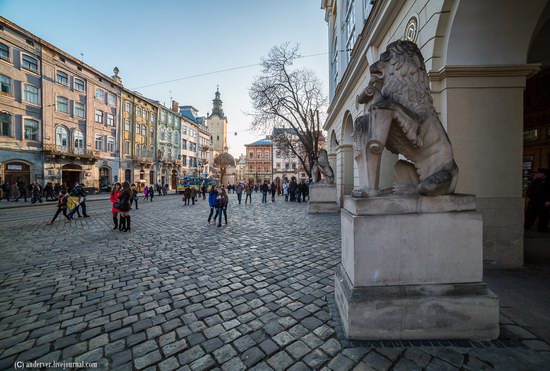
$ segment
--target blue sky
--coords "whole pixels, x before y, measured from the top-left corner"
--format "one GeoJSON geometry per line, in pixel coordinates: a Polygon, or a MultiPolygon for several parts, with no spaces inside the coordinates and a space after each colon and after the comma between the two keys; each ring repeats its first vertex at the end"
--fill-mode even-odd
{"type": "MultiPolygon", "coordinates": [[[[259,135],[248,132],[250,118],[242,112],[251,112],[248,90],[255,75],[260,73],[259,66],[203,76],[147,87],[143,86],[180,78],[259,63],[261,57],[266,56],[271,47],[288,41],[300,44],[301,55],[327,53],[327,27],[319,0],[91,0],[84,1],[66,0],[0,0],[0,14],[15,23],[78,58],[83,54],[84,62],[110,76],[114,67],[118,66],[125,88],[136,89],[146,96],[169,104],[170,96],[181,104],[193,105],[203,116],[211,110],[216,86],[219,85],[224,110],[229,122],[229,138],[230,152],[236,156],[244,152],[244,145],[257,139],[259,135]]],[[[326,54],[301,59],[294,65],[313,69],[321,79],[328,95],[328,56],[326,54]]]]}

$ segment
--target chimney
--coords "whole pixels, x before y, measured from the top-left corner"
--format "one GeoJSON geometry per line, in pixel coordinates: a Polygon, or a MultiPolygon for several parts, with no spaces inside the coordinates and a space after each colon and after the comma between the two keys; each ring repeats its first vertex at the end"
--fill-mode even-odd
{"type": "Polygon", "coordinates": [[[179,103],[177,102],[178,101],[172,100],[172,107],[171,107],[173,111],[178,112],[179,112],[179,103]]]}

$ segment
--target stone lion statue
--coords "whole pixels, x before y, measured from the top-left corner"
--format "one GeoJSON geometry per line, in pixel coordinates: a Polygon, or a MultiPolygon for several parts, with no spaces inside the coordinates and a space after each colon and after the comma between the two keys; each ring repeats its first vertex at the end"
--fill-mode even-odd
{"type": "Polygon", "coordinates": [[[355,189],[352,194],[355,198],[380,195],[379,181],[381,154],[385,147],[395,154],[402,154],[408,161],[400,160],[395,164],[396,182],[393,189],[393,194],[418,194],[432,196],[454,193],[458,176],[458,168],[454,160],[452,146],[434,108],[423,57],[415,43],[399,40],[388,45],[386,51],[380,55],[380,60],[370,66],[371,77],[367,87],[357,98],[358,103],[365,104],[367,113],[354,122],[353,139],[354,157],[357,163],[360,187],[355,189]]]}
{"type": "Polygon", "coordinates": [[[321,149],[319,152],[318,158],[313,164],[311,168],[311,172],[312,180],[315,184],[321,181],[321,174],[322,174],[326,183],[332,184],[334,181],[334,174],[332,169],[329,163],[328,154],[325,149],[321,149]]]}

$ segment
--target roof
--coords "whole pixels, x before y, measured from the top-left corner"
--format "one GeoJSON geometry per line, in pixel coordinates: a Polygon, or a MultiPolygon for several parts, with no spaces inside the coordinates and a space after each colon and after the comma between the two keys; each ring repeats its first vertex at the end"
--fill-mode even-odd
{"type": "Polygon", "coordinates": [[[297,131],[293,128],[273,128],[272,132],[272,136],[280,135],[281,134],[286,133],[292,135],[297,135],[297,131]]]}
{"type": "Polygon", "coordinates": [[[246,146],[259,146],[263,145],[268,146],[272,146],[272,140],[267,138],[264,138],[252,143],[245,145],[246,146]]]}

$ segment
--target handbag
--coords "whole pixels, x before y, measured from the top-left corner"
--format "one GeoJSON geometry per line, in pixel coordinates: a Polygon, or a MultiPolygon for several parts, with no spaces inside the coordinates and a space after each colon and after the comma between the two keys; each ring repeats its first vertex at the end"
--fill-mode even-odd
{"type": "Polygon", "coordinates": [[[113,203],[113,208],[118,209],[120,209],[121,205],[120,200],[119,202],[118,200],[113,203]]]}

